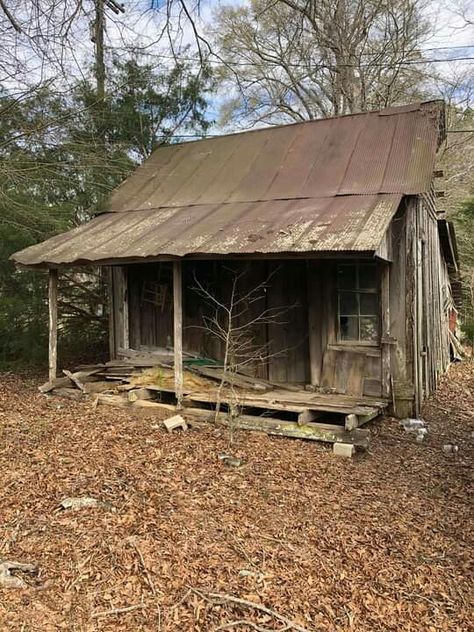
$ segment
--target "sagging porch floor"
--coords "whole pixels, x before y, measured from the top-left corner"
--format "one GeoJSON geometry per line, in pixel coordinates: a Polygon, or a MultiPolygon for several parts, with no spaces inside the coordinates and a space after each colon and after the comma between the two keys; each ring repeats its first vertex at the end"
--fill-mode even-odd
{"type": "Polygon", "coordinates": [[[263,431],[267,433],[322,441],[351,443],[367,447],[370,431],[360,427],[384,413],[388,406],[388,401],[371,397],[317,392],[304,385],[280,385],[241,373],[226,374],[226,384],[222,385],[223,372],[222,367],[189,362],[184,371],[183,394],[183,407],[178,410],[174,382],[174,371],[167,359],[147,358],[136,356],[97,365],[80,367],[74,372],[64,371],[64,376],[42,386],[39,390],[69,397],[90,397],[95,404],[106,404],[129,408],[150,415],[164,409],[173,413],[178,412],[195,423],[210,421],[239,428],[263,431]]]}

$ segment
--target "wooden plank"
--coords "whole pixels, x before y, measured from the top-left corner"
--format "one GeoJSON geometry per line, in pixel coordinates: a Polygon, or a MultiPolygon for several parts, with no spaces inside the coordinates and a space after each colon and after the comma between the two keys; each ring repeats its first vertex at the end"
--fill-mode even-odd
{"type": "MultiPolygon", "coordinates": [[[[230,425],[234,428],[264,432],[270,434],[333,443],[337,442],[348,443],[366,448],[370,439],[370,431],[357,428],[349,433],[344,427],[331,424],[311,423],[299,425],[295,422],[288,422],[273,418],[247,415],[241,415],[230,420],[226,413],[219,413],[216,418],[215,411],[204,409],[187,407],[180,412],[186,417],[194,418],[226,426],[230,425]]],[[[152,414],[163,412],[178,412],[177,406],[142,400],[132,403],[120,396],[108,395],[98,395],[96,399],[97,403],[125,408],[132,412],[144,412],[152,414]]]]}
{"type": "Polygon", "coordinates": [[[129,322],[129,303],[128,280],[128,269],[125,265],[121,267],[122,282],[123,324],[123,344],[124,348],[130,348],[129,322]]]}
{"type": "Polygon", "coordinates": [[[324,314],[322,296],[322,281],[319,273],[320,269],[315,261],[308,261],[307,270],[307,291],[308,313],[308,337],[310,368],[310,376],[311,384],[318,386],[320,384],[321,376],[323,350],[322,345],[322,334],[321,321],[324,314]]]}
{"type": "Polygon", "coordinates": [[[183,338],[182,289],[182,266],[181,259],[173,262],[173,297],[174,345],[174,368],[175,390],[178,406],[181,408],[183,396],[183,348],[182,350],[183,338]]]}
{"type": "Polygon", "coordinates": [[[116,358],[116,349],[117,347],[115,337],[114,301],[114,288],[112,267],[108,266],[107,269],[107,277],[106,275],[107,283],[108,307],[108,330],[109,352],[110,359],[112,360],[116,358]]]}
{"type": "Polygon", "coordinates": [[[85,395],[81,391],[76,388],[59,387],[55,389],[53,393],[56,396],[64,397],[70,399],[78,400],[82,399],[85,395]]]}
{"type": "Polygon", "coordinates": [[[145,387],[141,388],[137,388],[133,389],[128,392],[128,400],[131,402],[135,402],[139,400],[150,400],[154,398],[152,390],[145,387]]]}
{"type": "MultiPolygon", "coordinates": [[[[342,405],[336,401],[333,403],[322,403],[317,401],[309,403],[307,402],[299,402],[279,401],[270,399],[260,398],[256,396],[240,395],[238,401],[239,406],[246,407],[252,407],[264,409],[286,411],[298,413],[302,413],[307,410],[321,411],[348,414],[352,412],[359,415],[366,415],[380,409],[372,406],[354,405],[342,405]]],[[[208,392],[194,392],[184,396],[183,400],[187,401],[215,403],[217,398],[216,395],[208,392]]],[[[221,393],[220,402],[229,404],[234,403],[235,396],[228,396],[224,393],[221,393]]]]}
{"type": "Polygon", "coordinates": [[[80,379],[77,374],[73,374],[72,372],[65,369],[64,368],[63,372],[76,386],[79,390],[84,391],[84,385],[80,379]]]}
{"type": "Polygon", "coordinates": [[[321,411],[318,411],[307,409],[300,413],[299,413],[297,421],[298,425],[302,425],[307,423],[316,421],[321,415],[321,411]]]}
{"type": "Polygon", "coordinates": [[[346,342],[339,344],[331,344],[327,345],[327,348],[334,351],[338,351],[349,352],[357,354],[365,355],[367,357],[373,357],[378,358],[381,356],[381,352],[379,348],[375,346],[371,346],[363,344],[351,344],[346,342]]]}
{"type": "Polygon", "coordinates": [[[321,383],[324,388],[328,388],[335,389],[335,376],[337,356],[338,352],[328,347],[327,347],[324,353],[323,360],[323,365],[322,372],[321,383]]]}
{"type": "Polygon", "coordinates": [[[115,390],[115,385],[110,381],[97,381],[95,382],[89,382],[84,385],[83,392],[86,394],[91,394],[102,393],[106,391],[115,390]]]}
{"type": "Polygon", "coordinates": [[[363,385],[363,395],[377,397],[381,397],[381,380],[376,378],[364,378],[363,385]]]}
{"type": "Polygon", "coordinates": [[[370,439],[370,430],[355,429],[351,432],[346,431],[344,427],[331,424],[310,423],[299,425],[295,422],[288,422],[273,418],[248,415],[240,415],[230,420],[226,413],[219,413],[216,420],[216,412],[195,408],[185,408],[183,412],[185,416],[194,416],[226,426],[232,425],[232,428],[260,431],[269,434],[334,443],[338,442],[349,443],[363,447],[367,447],[370,439]]]}
{"type": "Polygon", "coordinates": [[[37,388],[42,393],[47,393],[57,388],[68,387],[72,387],[72,381],[67,377],[60,377],[49,381],[42,385],[37,388]]]}
{"type": "Polygon", "coordinates": [[[381,328],[382,340],[381,344],[382,348],[382,397],[390,397],[390,377],[392,373],[391,368],[391,354],[392,346],[390,342],[390,264],[384,264],[381,271],[380,288],[381,316],[381,328]]]}
{"type": "Polygon", "coordinates": [[[48,354],[49,374],[49,383],[56,379],[57,375],[57,346],[58,334],[57,325],[58,313],[57,309],[58,289],[58,269],[49,269],[49,282],[48,287],[49,309],[49,350],[48,354]]]}
{"type": "Polygon", "coordinates": [[[346,393],[350,395],[363,396],[363,386],[364,372],[367,362],[367,358],[363,355],[351,353],[350,358],[349,370],[346,387],[346,393]]]}
{"type": "MultiPolygon", "coordinates": [[[[238,373],[226,372],[225,382],[241,388],[257,390],[262,391],[266,391],[275,386],[261,381],[260,378],[255,378],[238,373]]],[[[202,366],[196,366],[189,369],[199,374],[217,381],[221,382],[224,375],[224,372],[222,368],[218,368],[202,366]]]]}

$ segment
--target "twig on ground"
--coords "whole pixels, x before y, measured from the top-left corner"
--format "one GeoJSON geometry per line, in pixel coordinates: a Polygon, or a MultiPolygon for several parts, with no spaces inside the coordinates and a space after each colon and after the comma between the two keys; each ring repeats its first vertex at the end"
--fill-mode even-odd
{"type": "Polygon", "coordinates": [[[136,543],[132,543],[140,559],[140,561],[147,579],[147,582],[151,590],[152,594],[156,597],[157,593],[155,586],[150,573],[147,567],[142,554],[141,551],[136,543]]]}
{"type": "Polygon", "coordinates": [[[119,614],[127,613],[131,612],[135,610],[147,608],[144,604],[137,604],[135,605],[119,608],[109,609],[111,610],[92,613],[91,618],[99,618],[119,614]]]}
{"type": "Polygon", "coordinates": [[[264,613],[286,624],[288,630],[295,630],[298,632],[310,632],[308,629],[301,626],[297,623],[269,608],[263,605],[233,596],[221,593],[209,593],[205,594],[197,589],[190,587],[189,591],[194,593],[210,603],[216,602],[225,603],[227,602],[244,607],[254,609],[264,613]]]}
{"type": "Polygon", "coordinates": [[[215,629],[216,632],[229,629],[240,626],[247,626],[252,628],[258,632],[283,632],[291,630],[291,624],[286,625],[282,628],[277,629],[272,629],[260,626],[249,620],[237,620],[220,626],[215,629]]]}

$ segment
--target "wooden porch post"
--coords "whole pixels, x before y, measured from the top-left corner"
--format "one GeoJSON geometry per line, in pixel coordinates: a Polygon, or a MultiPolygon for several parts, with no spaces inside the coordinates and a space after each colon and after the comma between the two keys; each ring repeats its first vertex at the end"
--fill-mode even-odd
{"type": "Polygon", "coordinates": [[[382,265],[381,280],[381,364],[382,374],[381,378],[382,390],[382,396],[387,398],[390,397],[391,389],[391,350],[390,327],[390,266],[387,262],[382,265]]]}
{"type": "Polygon", "coordinates": [[[117,356],[116,352],[115,331],[115,316],[114,293],[114,280],[113,269],[110,265],[106,270],[106,274],[108,295],[108,324],[109,354],[110,360],[114,360],[117,356]]]}
{"type": "Polygon", "coordinates": [[[130,348],[129,325],[129,303],[128,280],[128,268],[125,266],[121,266],[120,270],[121,280],[122,296],[123,330],[123,346],[126,350],[130,348]]]}
{"type": "Polygon", "coordinates": [[[173,299],[174,309],[173,313],[174,321],[174,372],[175,390],[178,408],[182,407],[183,387],[183,364],[182,341],[182,323],[183,319],[182,312],[182,264],[181,260],[173,261],[173,299]]]}
{"type": "Polygon", "coordinates": [[[309,353],[310,365],[310,374],[311,384],[316,386],[320,385],[321,371],[322,343],[321,319],[321,310],[323,309],[322,288],[320,272],[315,261],[308,260],[306,269],[307,281],[308,332],[309,353]]]}
{"type": "Polygon", "coordinates": [[[49,307],[49,354],[48,358],[49,364],[49,381],[51,382],[56,379],[57,375],[57,299],[58,277],[58,269],[49,269],[49,285],[48,289],[49,307]]]}

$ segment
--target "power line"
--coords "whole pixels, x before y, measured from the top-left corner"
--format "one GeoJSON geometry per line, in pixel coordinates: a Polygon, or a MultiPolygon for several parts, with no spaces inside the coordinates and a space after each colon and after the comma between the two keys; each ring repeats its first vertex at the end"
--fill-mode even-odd
{"type": "MultiPolygon", "coordinates": [[[[388,63],[366,62],[360,64],[348,63],[339,63],[335,64],[321,63],[316,63],[310,67],[315,68],[324,69],[347,68],[357,69],[367,67],[372,67],[390,69],[394,69],[404,65],[434,64],[455,62],[458,61],[474,61],[474,56],[461,56],[463,57],[424,59],[409,59],[388,63]]],[[[222,67],[259,67],[265,62],[271,65],[280,66],[278,58],[275,62],[264,60],[260,63],[251,61],[234,61],[216,60],[207,58],[204,63],[222,67]]],[[[172,60],[176,62],[198,62],[197,58],[160,54],[155,55],[156,58],[172,60]]],[[[285,63],[286,66],[294,68],[300,68],[302,64],[296,63],[285,63]]],[[[468,48],[474,48],[473,46],[468,48]]]]}

